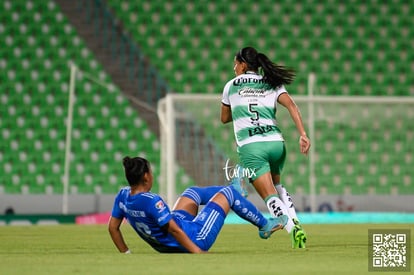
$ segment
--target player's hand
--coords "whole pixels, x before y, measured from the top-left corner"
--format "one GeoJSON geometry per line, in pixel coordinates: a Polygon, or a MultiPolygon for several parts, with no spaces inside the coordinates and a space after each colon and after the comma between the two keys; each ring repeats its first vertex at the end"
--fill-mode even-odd
{"type": "Polygon", "coordinates": [[[307,155],[311,145],[310,139],[305,135],[301,135],[299,140],[300,150],[302,154],[307,155]]]}
{"type": "Polygon", "coordinates": [[[206,254],[210,252],[206,251],[200,249],[196,249],[198,250],[192,252],[190,253],[197,254],[206,254]]]}

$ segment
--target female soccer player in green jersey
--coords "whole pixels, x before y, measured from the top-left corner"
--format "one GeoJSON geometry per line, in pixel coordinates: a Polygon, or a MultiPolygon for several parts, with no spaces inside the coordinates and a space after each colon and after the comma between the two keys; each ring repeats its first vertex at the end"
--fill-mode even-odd
{"type": "Polygon", "coordinates": [[[293,81],[295,74],[293,70],[273,63],[265,54],[258,52],[254,47],[245,47],[236,54],[234,60],[234,70],[236,77],[227,82],[223,91],[221,113],[221,122],[226,123],[233,121],[234,131],[240,161],[244,169],[248,169],[251,175],[250,180],[258,193],[264,200],[271,215],[275,217],[284,214],[290,217],[288,223],[285,227],[292,237],[292,247],[305,248],[306,236],[299,222],[291,197],[280,181],[280,176],[286,157],[286,152],[283,135],[276,122],[276,109],[278,103],[288,109],[299,133],[299,146],[302,154],[307,154],[311,144],[304,127],[299,109],[283,85],[289,84],[293,81]]]}

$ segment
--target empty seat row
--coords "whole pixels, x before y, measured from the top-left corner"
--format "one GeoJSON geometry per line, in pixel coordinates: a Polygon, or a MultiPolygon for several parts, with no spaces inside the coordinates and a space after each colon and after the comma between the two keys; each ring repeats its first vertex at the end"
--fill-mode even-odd
{"type": "Polygon", "coordinates": [[[301,94],[306,94],[306,78],[308,73],[313,72],[326,76],[317,93],[338,95],[342,89],[346,95],[413,95],[413,90],[410,86],[413,80],[410,74],[410,63],[414,58],[408,49],[412,43],[410,11],[411,6],[402,1],[396,1],[400,4],[382,3],[366,3],[356,6],[351,3],[334,4],[330,0],[319,4],[303,2],[293,5],[288,1],[273,3],[262,1],[249,5],[247,10],[241,5],[231,5],[218,3],[182,5],[178,3],[161,4],[157,0],[143,5],[138,1],[107,1],[116,18],[123,22],[125,28],[177,92],[190,93],[206,91],[213,92],[209,79],[218,79],[212,75],[227,75],[229,79],[232,73],[231,66],[234,52],[244,46],[251,45],[268,54],[274,59],[299,70],[299,77],[291,86],[301,94]],[[205,76],[199,76],[198,81],[181,83],[189,79],[194,79],[198,77],[195,72],[205,71],[205,76]],[[171,68],[165,69],[164,60],[174,60],[171,68]],[[260,11],[260,18],[251,12],[251,8],[260,11]],[[261,37],[283,37],[280,39],[261,39],[261,37]],[[360,84],[352,78],[359,73],[360,84]],[[177,78],[171,71],[181,72],[181,76],[177,78]],[[218,69],[202,69],[202,65],[218,69]],[[389,76],[406,74],[399,78],[389,76]],[[355,82],[364,86],[358,89],[355,82]],[[227,10],[235,10],[230,15],[227,10]],[[260,23],[263,19],[267,24],[260,23]],[[239,39],[241,33],[244,39],[239,39]],[[335,73],[340,76],[335,78],[335,73]]]}
{"type": "Polygon", "coordinates": [[[0,50],[0,66],[3,73],[0,76],[1,103],[4,108],[0,108],[0,138],[0,192],[10,194],[61,194],[63,190],[63,176],[64,172],[69,94],[70,65],[75,64],[79,69],[75,82],[75,95],[70,154],[70,193],[116,193],[125,183],[123,176],[122,157],[126,155],[146,155],[150,161],[154,163],[154,174],[158,175],[157,164],[159,160],[159,145],[156,137],[149,129],[147,124],[129,104],[119,89],[112,82],[99,63],[53,1],[15,1],[5,0],[0,5],[0,39],[6,43],[0,50]]]}

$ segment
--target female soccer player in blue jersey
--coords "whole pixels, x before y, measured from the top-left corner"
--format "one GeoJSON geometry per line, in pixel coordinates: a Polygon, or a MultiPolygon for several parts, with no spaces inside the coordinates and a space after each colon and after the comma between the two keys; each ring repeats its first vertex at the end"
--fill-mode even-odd
{"type": "Polygon", "coordinates": [[[276,216],[286,213],[290,218],[285,228],[292,234],[292,247],[305,247],[306,236],[298,220],[291,196],[282,185],[280,181],[280,175],[285,162],[286,154],[284,139],[276,121],[276,108],[278,103],[287,108],[296,126],[300,136],[299,143],[301,153],[307,154],[310,147],[310,141],[304,128],[299,109],[283,85],[292,83],[295,75],[293,70],[273,63],[265,54],[259,53],[252,46],[241,49],[234,57],[234,70],[236,77],[227,82],[223,91],[221,113],[221,122],[226,123],[233,121],[234,131],[239,157],[243,168],[252,172],[250,179],[257,192],[265,201],[271,215],[276,216]],[[259,73],[260,68],[264,75],[259,73]]]}
{"type": "Polygon", "coordinates": [[[288,216],[282,216],[275,218],[266,219],[254,205],[243,197],[232,185],[227,186],[193,187],[186,189],[176,203],[172,212],[160,196],[151,192],[153,181],[153,175],[148,161],[140,157],[124,157],[123,162],[125,173],[129,186],[122,189],[116,196],[108,228],[111,237],[118,250],[123,253],[130,253],[129,249],[120,230],[121,223],[125,217],[129,223],[140,237],[156,250],[160,252],[171,253],[183,252],[198,253],[208,251],[215,241],[224,223],[225,218],[230,209],[242,218],[248,221],[259,228],[259,236],[264,239],[269,238],[272,233],[284,227],[287,221],[288,216]],[[198,207],[205,204],[204,208],[198,213],[198,207]]]}

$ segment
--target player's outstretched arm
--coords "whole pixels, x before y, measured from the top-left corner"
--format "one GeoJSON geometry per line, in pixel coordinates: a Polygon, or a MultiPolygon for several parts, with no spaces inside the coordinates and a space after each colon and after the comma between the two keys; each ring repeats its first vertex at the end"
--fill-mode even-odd
{"type": "Polygon", "coordinates": [[[179,243],[191,253],[203,253],[204,251],[202,250],[195,244],[192,241],[187,235],[177,224],[172,218],[164,227],[179,243]]]}
{"type": "Polygon", "coordinates": [[[292,119],[293,120],[300,135],[299,143],[300,147],[300,150],[302,154],[307,155],[311,145],[309,138],[307,136],[303,123],[300,111],[298,107],[289,94],[285,93],[284,93],[279,96],[278,101],[278,102],[288,110],[292,119]]]}
{"type": "Polygon", "coordinates": [[[110,234],[111,238],[115,245],[121,253],[129,253],[129,250],[125,242],[121,230],[120,232],[120,227],[123,219],[119,219],[111,216],[108,225],[108,230],[110,234]]]}

